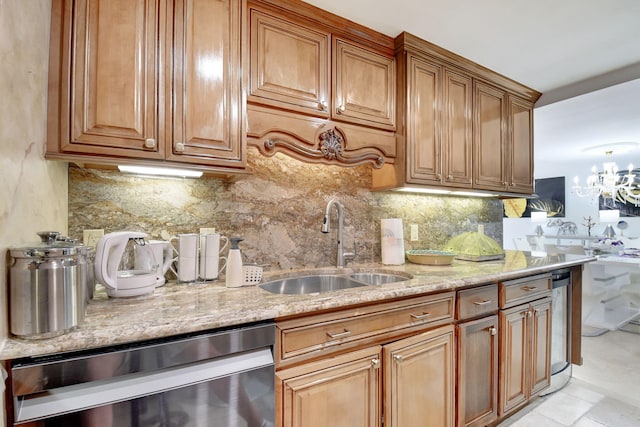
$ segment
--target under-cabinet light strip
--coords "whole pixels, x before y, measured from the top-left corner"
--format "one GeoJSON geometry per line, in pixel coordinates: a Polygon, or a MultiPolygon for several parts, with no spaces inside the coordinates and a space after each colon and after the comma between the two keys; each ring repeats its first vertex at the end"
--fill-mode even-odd
{"type": "Polygon", "coordinates": [[[184,177],[187,178],[198,178],[202,176],[203,172],[199,171],[184,169],[167,168],[157,167],[140,166],[118,165],[119,172],[138,174],[160,176],[184,177]]]}

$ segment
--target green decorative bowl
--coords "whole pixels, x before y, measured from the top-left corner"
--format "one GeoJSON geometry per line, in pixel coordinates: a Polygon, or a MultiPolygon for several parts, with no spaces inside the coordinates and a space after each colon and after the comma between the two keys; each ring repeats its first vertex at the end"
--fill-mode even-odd
{"type": "Polygon", "coordinates": [[[409,261],[413,263],[427,265],[450,265],[453,259],[456,254],[452,252],[436,250],[430,250],[420,249],[418,250],[410,250],[406,251],[406,256],[409,261]]]}

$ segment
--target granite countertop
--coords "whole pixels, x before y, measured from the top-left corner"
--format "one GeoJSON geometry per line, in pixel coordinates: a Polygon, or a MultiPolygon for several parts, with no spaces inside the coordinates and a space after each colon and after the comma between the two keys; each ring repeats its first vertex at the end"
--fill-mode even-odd
{"type": "Polygon", "coordinates": [[[95,348],[242,324],[396,298],[450,290],[547,272],[559,268],[577,265],[597,260],[593,256],[564,254],[537,257],[528,252],[508,251],[504,260],[477,262],[455,260],[449,266],[427,266],[408,263],[400,266],[388,266],[373,264],[350,266],[340,271],[335,268],[295,270],[266,273],[262,281],[305,273],[348,273],[360,271],[400,272],[412,275],[413,279],[392,284],[367,286],[319,294],[291,295],[272,294],[257,287],[226,288],[223,281],[187,285],[168,283],[147,296],[109,299],[104,291],[98,290],[88,305],[84,323],[69,333],[51,339],[29,340],[10,337],[0,345],[0,360],[4,360],[95,348]]]}

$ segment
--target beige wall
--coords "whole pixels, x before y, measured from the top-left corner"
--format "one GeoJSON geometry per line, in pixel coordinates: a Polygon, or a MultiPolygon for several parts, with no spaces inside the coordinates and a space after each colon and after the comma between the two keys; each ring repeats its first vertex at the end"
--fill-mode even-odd
{"type": "MultiPolygon", "coordinates": [[[[8,335],[7,283],[7,248],[37,240],[37,230],[54,229],[66,232],[68,195],[67,191],[67,164],[47,162],[43,159],[46,122],[46,104],[50,0],[0,0],[0,186],[2,193],[0,200],[0,272],[0,326],[0,343],[8,335]]],[[[5,425],[4,416],[0,420],[0,426],[5,425]]]]}

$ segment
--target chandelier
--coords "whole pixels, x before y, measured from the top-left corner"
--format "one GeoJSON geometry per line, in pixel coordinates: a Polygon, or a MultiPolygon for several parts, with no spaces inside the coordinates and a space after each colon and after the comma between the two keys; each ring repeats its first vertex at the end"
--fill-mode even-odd
{"type": "Polygon", "coordinates": [[[573,192],[580,197],[587,197],[596,198],[601,197],[612,200],[615,205],[616,202],[627,203],[631,203],[636,206],[640,206],[640,185],[635,183],[635,175],[633,172],[633,165],[629,164],[627,172],[620,172],[617,165],[612,159],[612,151],[606,151],[607,161],[603,163],[603,171],[599,173],[595,165],[592,168],[592,173],[587,179],[586,186],[581,186],[577,175],[574,179],[573,192]]]}

